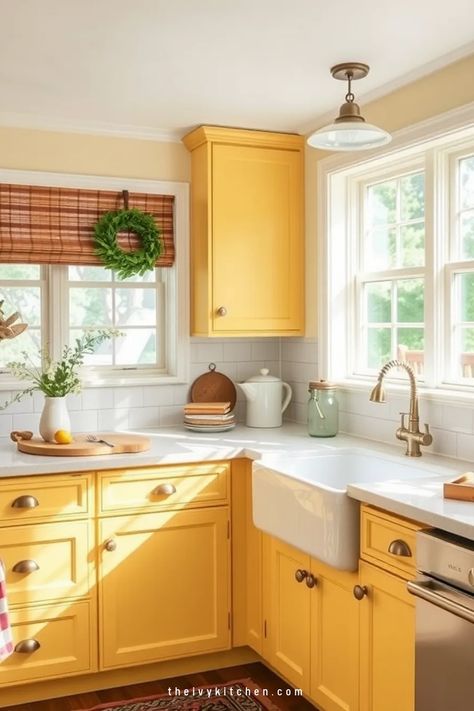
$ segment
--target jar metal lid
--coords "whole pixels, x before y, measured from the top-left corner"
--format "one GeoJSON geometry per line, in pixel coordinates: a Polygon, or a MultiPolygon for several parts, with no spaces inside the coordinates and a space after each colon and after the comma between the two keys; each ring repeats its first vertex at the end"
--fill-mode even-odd
{"type": "Polygon", "coordinates": [[[318,381],[310,381],[309,384],[309,389],[317,389],[319,390],[334,389],[337,387],[335,383],[332,383],[323,379],[322,379],[318,381]]]}

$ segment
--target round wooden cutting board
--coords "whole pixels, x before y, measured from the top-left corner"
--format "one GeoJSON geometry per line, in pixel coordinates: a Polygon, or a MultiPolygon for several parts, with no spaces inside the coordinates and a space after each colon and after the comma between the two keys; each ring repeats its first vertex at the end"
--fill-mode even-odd
{"type": "Polygon", "coordinates": [[[204,402],[231,402],[230,409],[233,410],[235,406],[237,397],[236,389],[234,383],[225,375],[217,371],[215,363],[209,363],[209,372],[200,375],[194,382],[191,387],[191,401],[195,403],[204,402]]]}
{"type": "Polygon", "coordinates": [[[78,435],[71,444],[58,444],[46,442],[40,438],[33,438],[29,440],[21,440],[17,442],[17,447],[20,452],[36,455],[49,456],[85,456],[106,455],[126,453],[135,453],[148,450],[151,445],[149,438],[141,435],[113,434],[106,433],[94,435],[99,439],[103,439],[114,445],[113,448],[101,443],[90,442],[86,440],[87,435],[78,435]]]}

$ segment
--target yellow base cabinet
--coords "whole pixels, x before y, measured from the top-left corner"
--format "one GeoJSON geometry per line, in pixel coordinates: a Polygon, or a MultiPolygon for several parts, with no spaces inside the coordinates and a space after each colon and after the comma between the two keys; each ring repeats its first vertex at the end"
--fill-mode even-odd
{"type": "Polygon", "coordinates": [[[360,585],[367,587],[367,593],[360,602],[361,666],[361,710],[370,711],[414,711],[414,687],[415,613],[413,597],[407,592],[406,581],[371,564],[360,561],[360,585]]]}
{"type": "Polygon", "coordinates": [[[99,522],[100,559],[99,598],[101,668],[106,669],[230,648],[230,618],[229,511],[227,507],[198,509],[105,518],[99,522]]]}
{"type": "Polygon", "coordinates": [[[191,207],[191,327],[193,335],[222,336],[265,335],[304,335],[304,216],[303,212],[304,178],[304,138],[296,135],[203,126],[184,137],[184,144],[192,152],[191,207]]]}
{"type": "Polygon", "coordinates": [[[358,574],[335,570],[282,542],[274,538],[265,537],[264,577],[266,628],[263,652],[264,658],[293,685],[299,688],[325,711],[359,711],[358,679],[359,671],[359,632],[358,609],[352,590],[358,574]]]}

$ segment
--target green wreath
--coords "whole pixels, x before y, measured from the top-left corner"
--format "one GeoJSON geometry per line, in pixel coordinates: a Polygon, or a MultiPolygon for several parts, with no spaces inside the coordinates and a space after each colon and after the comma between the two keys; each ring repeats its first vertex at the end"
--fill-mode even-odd
{"type": "Polygon", "coordinates": [[[107,212],[99,219],[94,228],[94,244],[96,253],[107,268],[112,269],[121,280],[134,275],[141,275],[150,270],[154,269],[156,262],[163,250],[161,234],[152,215],[144,213],[137,209],[133,208],[107,212]],[[137,235],[141,241],[141,247],[131,252],[126,252],[119,247],[116,237],[118,232],[128,231],[137,235]]]}

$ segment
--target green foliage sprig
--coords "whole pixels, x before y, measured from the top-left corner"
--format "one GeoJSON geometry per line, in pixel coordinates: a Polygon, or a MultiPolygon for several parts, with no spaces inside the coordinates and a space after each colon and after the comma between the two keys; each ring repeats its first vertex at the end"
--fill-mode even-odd
{"type": "Polygon", "coordinates": [[[113,337],[120,335],[119,331],[115,329],[102,329],[95,332],[87,332],[75,340],[74,345],[64,347],[60,361],[53,360],[47,351],[42,353],[42,365],[37,365],[26,351],[22,352],[24,360],[7,363],[7,367],[16,379],[30,381],[31,385],[24,390],[17,393],[0,407],[1,411],[14,402],[19,402],[23,397],[32,395],[34,391],[39,390],[47,397],[62,397],[68,394],[81,392],[81,382],[78,371],[83,364],[85,356],[93,353],[100,344],[113,337]]]}
{"type": "Polygon", "coordinates": [[[94,229],[95,251],[106,267],[113,270],[121,280],[136,275],[142,275],[154,268],[157,260],[162,253],[163,247],[160,232],[152,215],[144,213],[137,209],[127,209],[116,211],[110,211],[104,214],[96,224],[94,229]],[[127,231],[137,234],[141,241],[141,247],[131,252],[127,252],[121,249],[117,242],[117,233],[127,231]]]}

